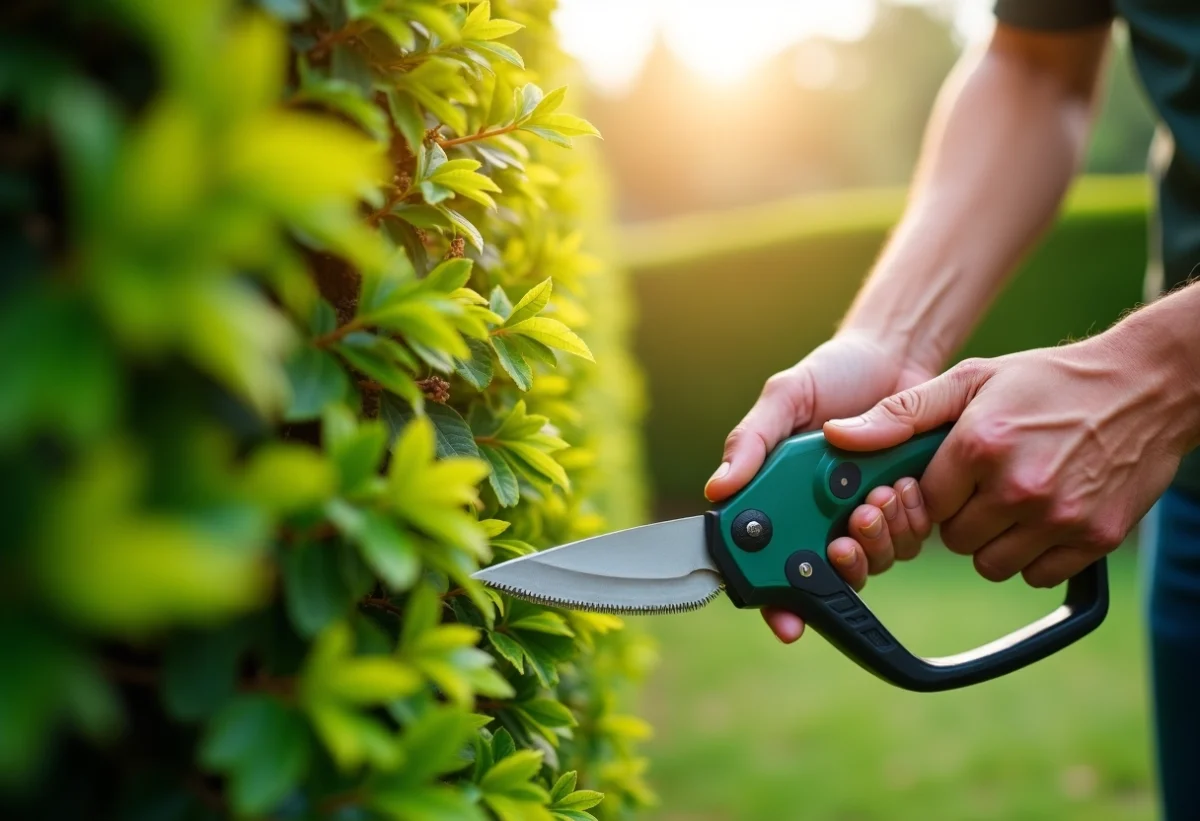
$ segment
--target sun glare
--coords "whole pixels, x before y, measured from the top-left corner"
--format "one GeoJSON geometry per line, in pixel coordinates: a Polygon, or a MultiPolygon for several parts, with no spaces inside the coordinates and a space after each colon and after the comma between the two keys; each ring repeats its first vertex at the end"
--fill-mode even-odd
{"type": "MultiPolygon", "coordinates": [[[[579,60],[590,81],[603,92],[618,93],[635,80],[656,36],[661,36],[674,55],[700,77],[716,85],[731,86],[746,78],[755,68],[797,40],[816,35],[853,41],[867,32],[874,18],[878,0],[649,0],[561,0],[555,19],[565,49],[579,60]]],[[[988,17],[987,0],[954,0],[960,29],[974,30],[988,17]]]]}

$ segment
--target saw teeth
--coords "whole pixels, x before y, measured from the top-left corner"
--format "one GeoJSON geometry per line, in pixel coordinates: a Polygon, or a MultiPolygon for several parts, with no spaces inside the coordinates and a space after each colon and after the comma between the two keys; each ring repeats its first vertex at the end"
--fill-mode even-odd
{"type": "Polygon", "coordinates": [[[702,599],[694,601],[661,605],[635,606],[629,605],[605,605],[543,596],[526,590],[498,582],[484,580],[485,584],[502,592],[529,602],[545,606],[613,615],[646,615],[673,614],[693,611],[704,607],[715,599],[723,590],[724,584],[702,599]]]}

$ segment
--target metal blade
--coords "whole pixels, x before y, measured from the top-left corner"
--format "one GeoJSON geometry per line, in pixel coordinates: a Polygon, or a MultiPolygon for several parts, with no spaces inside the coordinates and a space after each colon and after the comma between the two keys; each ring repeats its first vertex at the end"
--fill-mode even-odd
{"type": "Polygon", "coordinates": [[[703,516],[699,516],[643,526],[578,541],[518,558],[479,571],[472,576],[497,589],[532,602],[569,609],[616,614],[674,613],[697,609],[712,601],[723,587],[723,579],[712,562],[706,547],[703,516]]]}

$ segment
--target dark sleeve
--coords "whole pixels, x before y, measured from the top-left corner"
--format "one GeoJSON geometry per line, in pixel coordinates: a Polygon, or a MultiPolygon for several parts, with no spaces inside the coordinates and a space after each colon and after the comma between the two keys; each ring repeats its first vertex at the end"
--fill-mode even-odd
{"type": "Polygon", "coordinates": [[[1018,28],[1048,31],[1060,31],[1088,27],[1110,21],[1115,15],[1113,0],[996,0],[994,8],[995,16],[999,22],[1018,28]]]}

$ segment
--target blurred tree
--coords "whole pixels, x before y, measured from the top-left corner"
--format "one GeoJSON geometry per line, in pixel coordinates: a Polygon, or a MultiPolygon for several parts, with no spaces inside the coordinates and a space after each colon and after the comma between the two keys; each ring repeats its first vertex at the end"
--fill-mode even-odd
{"type": "MultiPolygon", "coordinates": [[[[655,42],[636,84],[620,97],[593,96],[587,113],[605,135],[604,155],[616,178],[623,220],[641,220],[682,212],[734,207],[811,191],[904,184],[912,173],[928,115],[943,81],[963,49],[952,24],[952,4],[881,2],[866,36],[851,43],[813,36],[772,57],[741,84],[719,85],[704,81],[679,61],[661,38],[655,42]]],[[[1110,62],[1107,98],[1096,131],[1087,169],[1105,173],[1141,170],[1153,125],[1117,30],[1118,52],[1110,62]]]]}

